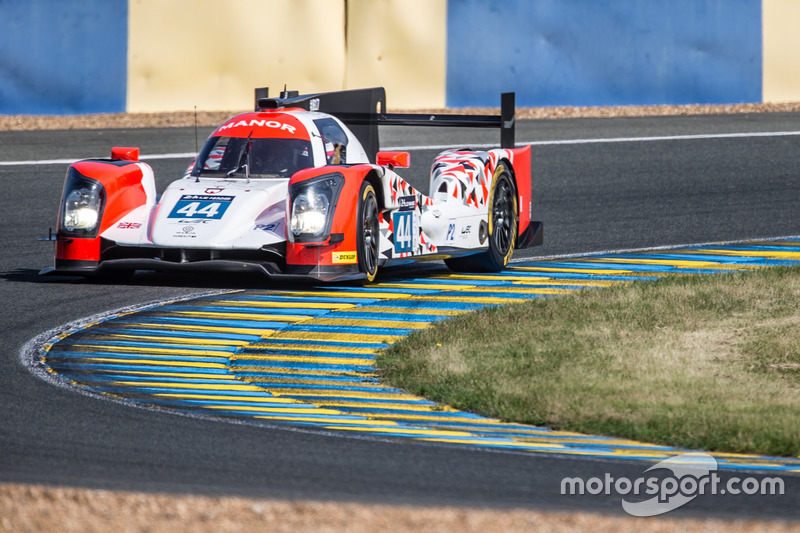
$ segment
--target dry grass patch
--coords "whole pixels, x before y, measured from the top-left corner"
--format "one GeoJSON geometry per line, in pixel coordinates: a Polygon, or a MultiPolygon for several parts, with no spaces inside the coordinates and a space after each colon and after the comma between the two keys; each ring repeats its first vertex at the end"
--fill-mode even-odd
{"type": "Polygon", "coordinates": [[[542,299],[500,308],[489,308],[451,320],[406,338],[379,356],[378,364],[392,384],[458,408],[506,420],[708,450],[792,456],[800,454],[800,332],[800,268],[777,268],[710,276],[679,276],[598,290],[586,290],[556,298],[542,299]]]}

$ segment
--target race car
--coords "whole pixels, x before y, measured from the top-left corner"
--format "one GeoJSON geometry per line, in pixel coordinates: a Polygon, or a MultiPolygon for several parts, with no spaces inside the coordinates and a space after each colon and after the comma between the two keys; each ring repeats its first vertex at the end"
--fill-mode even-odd
{"type": "Polygon", "coordinates": [[[514,148],[514,93],[502,94],[501,115],[387,114],[383,87],[303,95],[284,89],[277,98],[270,98],[267,87],[255,90],[255,110],[230,118],[212,133],[185,174],[157,195],[152,167],[139,160],[139,148],[112,147],[110,159],[91,159],[74,162],[67,171],[55,238],[55,265],[42,274],[96,276],[145,270],[166,271],[175,270],[258,271],[270,277],[296,276],[324,281],[349,280],[373,281],[383,266],[416,261],[442,260],[455,271],[499,271],[507,265],[515,249],[542,243],[542,223],[531,219],[531,147],[514,148]],[[488,150],[452,149],[440,153],[432,163],[428,196],[415,189],[395,171],[410,166],[410,153],[379,151],[379,125],[416,125],[494,127],[501,129],[501,148],[488,150]]]}

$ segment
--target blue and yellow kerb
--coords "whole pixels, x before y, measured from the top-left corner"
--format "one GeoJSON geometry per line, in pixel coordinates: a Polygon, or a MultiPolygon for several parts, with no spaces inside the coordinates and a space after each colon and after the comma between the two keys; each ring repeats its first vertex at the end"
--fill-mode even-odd
{"type": "MultiPolygon", "coordinates": [[[[702,274],[800,263],[800,241],[770,241],[520,262],[499,274],[470,275],[452,274],[389,281],[365,287],[308,287],[292,290],[243,290],[157,305],[116,316],[60,336],[46,345],[39,360],[51,374],[77,387],[137,405],[161,408],[180,413],[288,427],[483,448],[658,462],[683,451],[671,447],[504,422],[453,409],[382,384],[376,375],[375,356],[401,337],[445,319],[481,307],[561,294],[578,289],[654,279],[676,272],[702,274]]],[[[720,468],[800,472],[800,459],[714,453],[720,468]]]]}

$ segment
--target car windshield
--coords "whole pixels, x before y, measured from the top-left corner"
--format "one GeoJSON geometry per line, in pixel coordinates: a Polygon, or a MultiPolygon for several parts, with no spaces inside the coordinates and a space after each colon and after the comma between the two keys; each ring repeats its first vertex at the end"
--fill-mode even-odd
{"type": "Polygon", "coordinates": [[[200,153],[192,174],[193,176],[234,177],[246,177],[248,170],[250,178],[287,178],[299,170],[314,166],[310,141],[294,139],[259,138],[251,139],[236,137],[212,137],[206,143],[200,153]]]}

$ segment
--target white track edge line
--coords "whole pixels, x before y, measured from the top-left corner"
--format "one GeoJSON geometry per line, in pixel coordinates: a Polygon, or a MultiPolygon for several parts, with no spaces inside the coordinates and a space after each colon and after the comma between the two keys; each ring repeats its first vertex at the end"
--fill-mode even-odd
{"type": "MultiPolygon", "coordinates": [[[[636,137],[601,138],[529,141],[517,143],[517,146],[541,146],[616,143],[666,141],[677,140],[697,140],[735,138],[766,137],[800,136],[800,131],[780,131],[778,132],[763,132],[712,134],[636,137]]],[[[0,161],[0,166],[45,165],[52,164],[72,164],[79,159],[56,159],[50,160],[0,161]]],[[[381,149],[388,151],[417,150],[443,150],[457,148],[464,145],[452,145],[445,145],[390,146],[381,149]]],[[[196,154],[192,152],[179,153],[155,154],[141,156],[140,160],[157,159],[171,159],[194,158],[196,154]]],[[[494,148],[497,144],[479,144],[463,143],[473,148],[494,148]]]]}
{"type": "Polygon", "coordinates": [[[800,235],[793,235],[789,236],[767,237],[760,238],[756,237],[738,240],[711,241],[707,242],[690,244],[679,244],[650,247],[634,248],[585,252],[566,254],[543,256],[536,256],[517,258],[513,258],[510,263],[517,263],[534,261],[598,256],[629,253],[659,251],[664,251],[676,249],[709,246],[733,245],[747,243],[755,241],[763,241],[800,240],[800,235]]]}

